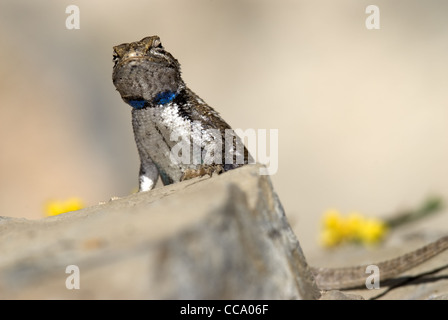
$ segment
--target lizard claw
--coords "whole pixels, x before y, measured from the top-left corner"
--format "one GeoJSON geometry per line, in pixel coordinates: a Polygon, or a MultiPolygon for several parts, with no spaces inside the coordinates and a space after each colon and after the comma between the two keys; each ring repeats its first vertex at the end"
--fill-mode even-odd
{"type": "Polygon", "coordinates": [[[214,172],[215,173],[220,174],[225,171],[221,165],[206,165],[202,166],[197,169],[187,169],[182,176],[180,180],[181,181],[187,180],[198,177],[202,177],[205,175],[209,175],[211,178],[214,172]]]}

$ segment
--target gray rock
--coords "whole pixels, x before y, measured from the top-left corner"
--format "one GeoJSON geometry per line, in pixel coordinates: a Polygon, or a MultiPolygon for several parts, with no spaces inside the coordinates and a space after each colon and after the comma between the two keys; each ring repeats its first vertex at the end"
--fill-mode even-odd
{"type": "Polygon", "coordinates": [[[50,218],[33,221],[3,217],[0,222],[0,298],[5,299],[23,298],[28,299],[314,299],[320,297],[297,239],[289,225],[279,200],[272,187],[269,176],[258,176],[259,165],[251,165],[211,178],[205,177],[180,183],[114,200],[104,204],[50,218]],[[79,266],[80,289],[67,289],[65,280],[73,275],[65,272],[68,265],[79,266]]]}
{"type": "Polygon", "coordinates": [[[336,290],[330,290],[332,291],[328,291],[324,292],[320,298],[320,300],[363,300],[365,299],[361,296],[356,294],[350,294],[346,293],[336,290]]]}
{"type": "MultiPolygon", "coordinates": [[[[382,285],[380,290],[362,289],[321,292],[317,288],[297,239],[286,218],[284,211],[268,176],[258,176],[260,165],[249,165],[212,178],[207,177],[186,181],[147,192],[135,194],[85,209],[39,220],[31,220],[0,217],[0,299],[320,299],[324,300],[371,299],[446,299],[448,290],[447,252],[405,273],[391,287],[382,285]],[[80,289],[67,289],[66,283],[72,284],[73,271],[65,272],[68,266],[77,266],[79,270],[80,289]]],[[[384,247],[374,258],[371,251],[363,251],[369,261],[390,259],[410,250],[414,247],[390,253],[384,247]]],[[[349,252],[338,252],[335,257],[342,266],[356,265],[363,261],[354,262],[349,252]]],[[[328,254],[319,266],[328,267],[328,254]]]]}

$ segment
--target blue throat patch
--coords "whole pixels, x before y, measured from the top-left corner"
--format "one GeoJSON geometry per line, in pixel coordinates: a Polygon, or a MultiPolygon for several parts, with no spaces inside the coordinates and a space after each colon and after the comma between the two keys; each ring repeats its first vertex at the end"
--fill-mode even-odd
{"type": "MultiPolygon", "coordinates": [[[[176,98],[178,94],[176,92],[170,91],[165,91],[157,94],[153,101],[153,104],[160,105],[164,105],[171,102],[172,101],[176,98]]],[[[131,100],[128,100],[127,103],[132,107],[136,109],[141,109],[146,107],[150,105],[147,100],[141,99],[135,99],[131,100]]]]}
{"type": "Polygon", "coordinates": [[[174,100],[177,95],[177,93],[172,91],[165,91],[157,94],[153,101],[155,103],[153,104],[164,105],[174,100]]]}
{"type": "Polygon", "coordinates": [[[144,100],[130,100],[129,99],[128,104],[131,106],[136,109],[141,109],[145,107],[146,103],[146,101],[144,100]]]}

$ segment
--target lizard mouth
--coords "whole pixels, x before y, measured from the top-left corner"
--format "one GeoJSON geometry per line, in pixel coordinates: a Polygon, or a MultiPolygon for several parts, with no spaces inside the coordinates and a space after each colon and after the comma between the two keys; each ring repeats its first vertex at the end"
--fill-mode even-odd
{"type": "Polygon", "coordinates": [[[139,100],[152,101],[159,92],[177,92],[179,84],[182,83],[179,71],[156,58],[144,56],[127,57],[119,62],[113,70],[113,82],[117,90],[125,101],[131,97],[133,102],[137,96],[139,100]]]}
{"type": "Polygon", "coordinates": [[[137,63],[132,63],[140,59],[133,58],[122,61],[114,68],[113,73],[113,82],[116,88],[119,92],[123,99],[127,97],[143,97],[144,91],[149,89],[149,85],[150,83],[147,78],[148,72],[147,68],[142,69],[142,65],[137,63]]]}

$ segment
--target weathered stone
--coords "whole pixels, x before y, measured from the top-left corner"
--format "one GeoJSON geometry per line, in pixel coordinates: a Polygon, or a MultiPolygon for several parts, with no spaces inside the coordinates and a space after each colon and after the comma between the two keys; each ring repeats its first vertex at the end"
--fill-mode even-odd
{"type": "MultiPolygon", "coordinates": [[[[250,165],[218,176],[191,180],[114,200],[107,203],[45,219],[31,220],[0,217],[0,299],[281,299],[383,299],[446,299],[448,290],[447,251],[440,255],[405,273],[388,285],[382,282],[379,290],[361,289],[323,292],[322,296],[315,284],[298,241],[287,220],[284,211],[268,177],[258,175],[259,165],[250,165]],[[80,271],[80,289],[69,290],[66,286],[67,275],[66,268],[71,265],[78,266],[80,271]]],[[[400,246],[398,251],[390,251],[391,246],[377,251],[363,250],[365,261],[347,251],[342,251],[326,254],[319,266],[328,267],[330,259],[341,267],[390,259],[417,248],[414,244],[406,248],[400,246]]]]}
{"type": "Polygon", "coordinates": [[[287,221],[279,200],[272,187],[269,177],[258,175],[259,166],[251,165],[211,178],[205,177],[168,186],[143,193],[135,194],[100,205],[54,217],[33,221],[3,217],[0,222],[0,298],[7,299],[25,298],[30,299],[243,299],[316,299],[321,295],[315,285],[298,242],[287,221]],[[66,289],[66,267],[70,265],[77,265],[80,271],[80,289],[66,289]]]}
{"type": "Polygon", "coordinates": [[[330,290],[332,291],[328,291],[324,292],[320,298],[320,300],[364,300],[364,298],[362,296],[354,294],[343,293],[343,292],[336,290],[330,290]]]}

